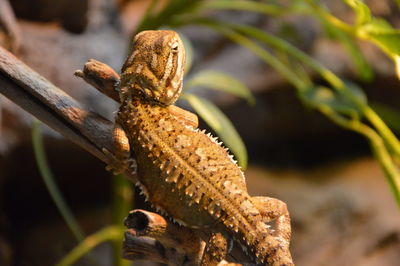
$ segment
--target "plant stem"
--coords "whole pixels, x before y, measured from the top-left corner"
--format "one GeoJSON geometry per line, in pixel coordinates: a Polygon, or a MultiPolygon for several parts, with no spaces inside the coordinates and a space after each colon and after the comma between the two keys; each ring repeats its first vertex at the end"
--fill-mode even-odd
{"type": "Polygon", "coordinates": [[[376,113],[373,109],[368,106],[365,106],[363,111],[366,118],[373,124],[376,129],[380,134],[384,140],[386,144],[393,153],[394,156],[398,159],[400,159],[400,143],[396,136],[394,134],[389,128],[376,113]]]}
{"type": "Polygon", "coordinates": [[[331,24],[335,26],[345,32],[354,36],[356,33],[356,31],[354,27],[344,22],[331,14],[322,8],[312,0],[306,0],[306,1],[313,10],[315,13],[319,15],[321,19],[323,19],[327,21],[331,24]]]}
{"type": "Polygon", "coordinates": [[[34,151],[35,156],[40,173],[47,188],[54,202],[68,226],[71,231],[75,237],[80,243],[84,238],[84,234],[78,223],[75,218],[71,211],[65,202],[60,191],[55,183],[53,174],[51,172],[49,165],[47,161],[46,154],[44,149],[43,138],[41,132],[41,124],[38,120],[34,120],[32,128],[32,140],[34,151]]]}
{"type": "Polygon", "coordinates": [[[296,74],[288,68],[274,56],[259,45],[245,36],[226,27],[218,23],[211,20],[197,20],[197,23],[202,24],[211,28],[232,40],[245,47],[251,51],[259,57],[264,61],[270,65],[297,88],[302,90],[307,87],[307,83],[302,81],[296,74]]]}
{"type": "Polygon", "coordinates": [[[56,264],[56,266],[66,266],[71,265],[81,258],[81,257],[87,253],[95,247],[100,244],[107,241],[113,241],[119,239],[123,233],[120,227],[116,226],[108,226],[93,234],[89,236],[64,257],[63,259],[56,264]]]}
{"type": "Polygon", "coordinates": [[[400,209],[400,176],[397,168],[388,151],[385,146],[381,136],[379,136],[373,129],[362,123],[358,120],[348,120],[342,117],[329,108],[325,106],[323,107],[317,108],[330,119],[337,124],[343,127],[356,132],[365,136],[370,142],[372,150],[375,156],[384,172],[386,178],[393,193],[396,203],[400,209]]]}
{"type": "MultiPolygon", "coordinates": [[[[132,206],[133,200],[133,189],[131,188],[131,184],[125,176],[121,175],[117,175],[112,177],[113,183],[113,221],[114,225],[119,227],[121,232],[124,231],[123,220],[127,215],[132,206]]],[[[129,261],[122,258],[121,256],[123,240],[123,234],[120,234],[120,238],[116,238],[112,241],[114,249],[114,261],[116,266],[124,266],[131,265],[129,261]]]]}
{"type": "Polygon", "coordinates": [[[236,10],[243,11],[247,11],[260,13],[268,15],[283,15],[292,12],[291,7],[287,8],[276,5],[270,4],[260,3],[253,1],[243,1],[221,0],[213,0],[209,1],[203,1],[200,7],[205,10],[210,9],[236,10]]]}

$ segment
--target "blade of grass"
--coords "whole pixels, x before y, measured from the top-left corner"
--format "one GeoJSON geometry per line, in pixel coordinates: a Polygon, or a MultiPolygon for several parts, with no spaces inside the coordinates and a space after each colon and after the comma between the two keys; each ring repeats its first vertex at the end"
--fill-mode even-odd
{"type": "Polygon", "coordinates": [[[345,32],[349,34],[354,36],[355,32],[356,31],[354,27],[344,22],[331,14],[324,9],[313,0],[305,0],[305,3],[307,3],[311,9],[310,12],[312,14],[317,15],[329,22],[331,24],[345,32]]]}
{"type": "Polygon", "coordinates": [[[144,17],[138,25],[140,25],[136,29],[135,33],[145,30],[152,30],[160,28],[162,26],[170,26],[169,22],[172,18],[182,14],[186,14],[191,13],[197,10],[197,5],[203,0],[171,0],[167,1],[158,13],[151,16],[144,17]]]}
{"type": "Polygon", "coordinates": [[[398,207],[400,208],[400,176],[398,170],[387,149],[381,136],[374,130],[368,126],[362,123],[358,120],[350,120],[346,119],[339,115],[327,106],[319,107],[319,111],[326,115],[330,119],[337,124],[343,127],[348,129],[359,133],[365,137],[370,141],[371,147],[375,157],[379,163],[384,172],[386,178],[389,184],[390,189],[391,189],[398,207]]]}
{"type": "Polygon", "coordinates": [[[59,266],[68,266],[73,264],[79,260],[83,256],[95,247],[100,244],[107,241],[114,241],[120,239],[121,235],[123,235],[123,230],[118,226],[108,226],[93,234],[89,236],[69,253],[57,263],[54,265],[59,266]]]}
{"type": "Polygon", "coordinates": [[[198,87],[205,87],[226,92],[242,98],[246,100],[250,105],[255,105],[255,99],[246,85],[241,82],[237,79],[232,76],[222,72],[213,70],[206,70],[198,73],[185,84],[185,90],[189,90],[198,87]]]}
{"type": "Polygon", "coordinates": [[[32,128],[32,140],[34,152],[37,163],[40,173],[47,188],[54,202],[61,214],[64,220],[73,234],[76,239],[80,242],[84,239],[84,234],[73,214],[65,202],[59,189],[54,180],[54,176],[51,172],[46,156],[44,148],[43,140],[41,132],[41,122],[34,120],[32,128]]]}
{"type": "Polygon", "coordinates": [[[221,0],[213,0],[209,1],[203,1],[200,6],[201,9],[215,9],[232,10],[247,11],[260,13],[268,15],[282,15],[287,14],[293,12],[290,8],[286,7],[282,7],[277,5],[261,3],[253,1],[243,1],[221,0]]]}
{"type": "MultiPolygon", "coordinates": [[[[120,227],[120,231],[124,231],[123,221],[126,216],[133,206],[133,190],[130,183],[127,178],[122,175],[113,176],[113,213],[113,221],[114,225],[120,227]]],[[[114,261],[116,266],[126,266],[131,265],[129,261],[122,258],[121,256],[123,241],[123,234],[120,234],[120,237],[112,240],[114,249],[114,261]]]]}
{"type": "Polygon", "coordinates": [[[400,133],[400,119],[399,121],[400,115],[400,111],[389,106],[382,104],[376,103],[372,103],[370,104],[372,108],[383,120],[387,125],[395,131],[395,132],[400,133]]]}
{"type": "Polygon", "coordinates": [[[369,64],[362,53],[360,49],[355,42],[352,37],[347,34],[347,33],[342,31],[336,27],[330,24],[326,20],[322,22],[328,30],[334,37],[334,38],[338,39],[347,51],[347,54],[351,57],[356,69],[356,74],[361,78],[366,81],[370,81],[373,77],[373,71],[369,64]]]}
{"type": "Polygon", "coordinates": [[[278,59],[261,46],[247,37],[230,28],[225,26],[222,22],[218,22],[210,19],[193,19],[194,22],[208,27],[216,31],[230,39],[235,42],[245,47],[251,51],[268,64],[270,65],[277,71],[293,85],[300,90],[306,89],[308,88],[307,84],[300,79],[292,70],[287,67],[278,59]]]}

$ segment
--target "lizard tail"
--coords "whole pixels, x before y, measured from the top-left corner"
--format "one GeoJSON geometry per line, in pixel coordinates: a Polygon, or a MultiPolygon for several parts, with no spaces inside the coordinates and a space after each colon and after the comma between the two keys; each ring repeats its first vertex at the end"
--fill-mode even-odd
{"type": "Polygon", "coordinates": [[[239,223],[233,218],[224,220],[224,223],[236,240],[241,243],[246,252],[257,258],[257,259],[262,265],[283,266],[290,266],[294,265],[289,250],[289,244],[287,240],[279,236],[265,223],[260,215],[253,215],[246,220],[248,221],[247,225],[239,223]]]}

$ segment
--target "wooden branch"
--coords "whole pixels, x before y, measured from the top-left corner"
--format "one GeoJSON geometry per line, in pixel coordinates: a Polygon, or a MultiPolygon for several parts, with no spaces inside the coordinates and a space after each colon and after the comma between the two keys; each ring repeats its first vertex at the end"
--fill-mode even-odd
{"type": "MultiPolygon", "coordinates": [[[[130,212],[127,218],[125,219],[124,224],[128,229],[125,234],[125,239],[123,245],[123,258],[130,260],[150,260],[155,262],[178,266],[185,265],[200,265],[204,249],[206,244],[199,235],[200,233],[167,221],[161,215],[143,210],[138,209],[130,212]],[[155,248],[147,248],[153,244],[155,248]]],[[[238,266],[242,264],[229,263],[224,260],[217,265],[238,266]]]]}
{"type": "Polygon", "coordinates": [[[12,101],[42,121],[65,137],[88,151],[101,160],[107,163],[112,159],[108,157],[102,152],[103,147],[112,151],[111,136],[111,132],[113,123],[101,116],[85,109],[71,97],[34,71],[27,66],[3,48],[0,46],[0,92],[12,101]]]}
{"type": "MultiPolygon", "coordinates": [[[[105,148],[112,152],[112,142],[111,135],[113,123],[98,114],[88,111],[71,97],[24,64],[5,49],[0,47],[0,92],[12,101],[42,121],[68,139],[85,149],[104,162],[109,163],[112,159],[113,154],[104,154],[101,149],[105,148]]],[[[124,250],[123,256],[128,259],[135,260],[144,259],[161,262],[171,265],[199,265],[199,261],[203,251],[204,245],[202,232],[179,226],[166,220],[158,214],[140,210],[136,210],[130,213],[125,223],[128,229],[125,235],[124,250]]],[[[113,99],[118,100],[116,92],[114,88],[119,80],[119,76],[113,70],[103,63],[91,59],[85,66],[84,71],[77,71],[76,75],[82,78],[113,99]]],[[[236,247],[231,254],[232,261],[248,262],[248,258],[240,248],[236,247]]],[[[126,171],[125,176],[131,179],[137,179],[132,173],[126,171]]]]}
{"type": "Polygon", "coordinates": [[[125,240],[123,246],[123,258],[131,260],[149,260],[170,265],[200,265],[201,258],[205,245],[204,241],[196,233],[189,229],[166,221],[163,217],[155,213],[142,210],[132,210],[129,214],[124,223],[128,229],[125,234],[125,240]],[[147,249],[152,243],[156,248],[147,249]]]}

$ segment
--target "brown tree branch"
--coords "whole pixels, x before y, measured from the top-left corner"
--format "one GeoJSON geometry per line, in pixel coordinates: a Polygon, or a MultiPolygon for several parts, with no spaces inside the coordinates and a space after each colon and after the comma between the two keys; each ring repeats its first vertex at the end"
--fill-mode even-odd
{"type": "Polygon", "coordinates": [[[128,229],[125,234],[125,240],[123,246],[123,258],[131,260],[150,259],[153,261],[170,265],[200,265],[201,257],[205,244],[198,235],[191,230],[168,222],[161,216],[155,213],[142,210],[132,210],[129,214],[124,223],[128,229]],[[155,249],[147,250],[143,244],[155,239],[155,249]]]}
{"type": "Polygon", "coordinates": [[[108,163],[110,160],[102,151],[103,147],[112,151],[111,138],[111,132],[113,123],[101,116],[85,109],[71,97],[34,71],[27,66],[3,48],[0,46],[0,92],[12,101],[42,121],[68,139],[85,149],[104,162],[108,163]]]}

